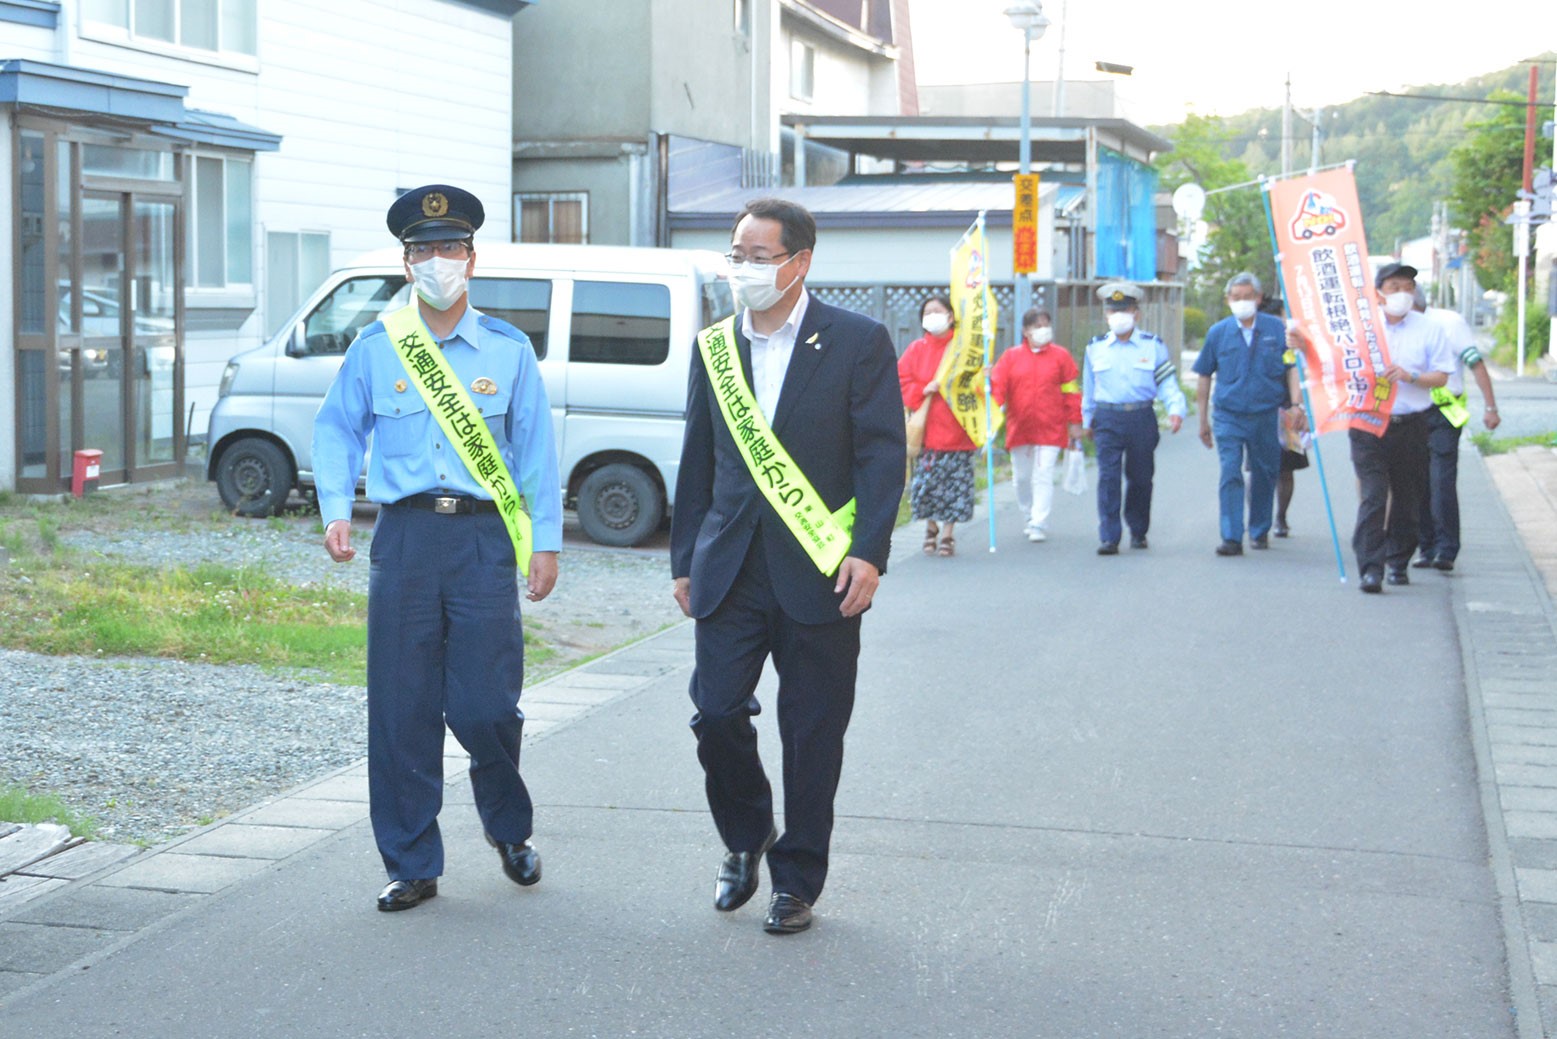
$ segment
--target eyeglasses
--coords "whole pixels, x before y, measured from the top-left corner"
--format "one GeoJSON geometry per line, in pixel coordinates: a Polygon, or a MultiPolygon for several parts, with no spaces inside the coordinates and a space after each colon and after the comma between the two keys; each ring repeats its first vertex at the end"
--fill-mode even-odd
{"type": "Polygon", "coordinates": [[[406,256],[414,261],[424,260],[435,255],[447,258],[459,258],[469,254],[472,248],[470,241],[448,240],[446,241],[408,244],[405,248],[406,256]]]}
{"type": "Polygon", "coordinates": [[[760,266],[773,266],[778,265],[794,255],[790,251],[767,257],[748,257],[743,254],[732,252],[724,255],[727,262],[733,267],[745,265],[760,266]]]}

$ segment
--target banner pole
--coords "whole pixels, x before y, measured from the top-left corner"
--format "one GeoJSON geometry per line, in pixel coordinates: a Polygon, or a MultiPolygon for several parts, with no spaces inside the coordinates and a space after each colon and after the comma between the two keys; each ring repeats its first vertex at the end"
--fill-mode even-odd
{"type": "Polygon", "coordinates": [[[994,435],[990,370],[992,358],[994,327],[996,317],[992,284],[989,277],[989,254],[985,229],[986,211],[980,210],[977,220],[979,247],[984,260],[985,282],[985,297],[988,308],[983,326],[984,354],[984,382],[986,478],[987,484],[988,538],[990,554],[996,552],[996,540],[994,446],[994,435]]]}
{"type": "MultiPolygon", "coordinates": [[[[1347,583],[1347,577],[1324,466],[1319,431],[1315,425],[1306,369],[1306,360],[1302,351],[1295,351],[1299,374],[1305,418],[1312,433],[1312,439],[1325,509],[1340,582],[1347,583]]],[[[1261,178],[1261,192],[1275,263],[1276,276],[1288,322],[1292,320],[1292,311],[1282,269],[1270,198],[1270,187],[1274,178],[1261,178]]]]}

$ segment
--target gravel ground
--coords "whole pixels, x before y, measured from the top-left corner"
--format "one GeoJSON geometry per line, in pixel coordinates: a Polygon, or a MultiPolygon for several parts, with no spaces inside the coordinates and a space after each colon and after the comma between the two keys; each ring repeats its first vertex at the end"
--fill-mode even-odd
{"type": "MultiPolygon", "coordinates": [[[[62,658],[0,649],[0,785],[17,782],[31,791],[58,795],[73,811],[96,820],[100,840],[157,843],[365,757],[365,689],[315,681],[305,674],[278,674],[258,668],[155,659],[62,658]]],[[[316,517],[301,516],[262,522],[220,516],[211,485],[192,482],[154,492],[126,491],[124,510],[61,527],[60,542],[74,550],[163,568],[212,561],[254,567],[300,585],[327,583],[366,593],[372,509],[358,509],[355,562],[334,565],[324,553],[316,517]]],[[[546,662],[527,666],[528,685],[683,619],[669,595],[669,567],[663,551],[613,551],[570,541],[561,558],[559,586],[544,602],[522,606],[526,627],[556,653],[546,662]]]]}

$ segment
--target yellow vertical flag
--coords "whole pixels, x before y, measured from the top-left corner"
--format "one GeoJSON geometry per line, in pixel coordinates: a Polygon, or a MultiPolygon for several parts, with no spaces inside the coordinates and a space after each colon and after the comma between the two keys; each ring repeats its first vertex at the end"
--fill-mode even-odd
{"type": "Polygon", "coordinates": [[[995,300],[988,281],[987,244],[981,224],[975,224],[961,238],[951,254],[950,296],[956,324],[953,350],[949,351],[939,376],[944,396],[954,415],[974,444],[982,447],[1000,427],[1002,415],[998,409],[986,408],[984,366],[991,363],[996,326],[995,300]]]}

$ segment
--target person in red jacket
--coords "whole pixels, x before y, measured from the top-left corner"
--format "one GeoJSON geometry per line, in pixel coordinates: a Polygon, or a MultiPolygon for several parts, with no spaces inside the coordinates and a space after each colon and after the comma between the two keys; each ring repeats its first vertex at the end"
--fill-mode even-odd
{"type": "Polygon", "coordinates": [[[938,293],[927,298],[921,306],[921,324],[927,334],[911,344],[899,360],[898,369],[904,406],[915,412],[927,398],[931,400],[926,420],[923,449],[912,469],[910,498],[913,518],[927,523],[923,552],[948,557],[955,554],[954,524],[972,519],[975,497],[973,458],[975,446],[945,401],[937,376],[943,358],[956,333],[950,299],[938,293]]]}
{"type": "Polygon", "coordinates": [[[1045,310],[1033,307],[1023,317],[1023,342],[1006,350],[994,366],[991,377],[993,398],[1004,410],[1007,447],[1010,453],[1017,499],[1025,521],[1024,532],[1030,542],[1046,541],[1048,520],[1052,503],[1055,472],[1062,448],[1081,436],[1081,399],[1078,367],[1068,348],[1053,343],[1051,315],[1045,310]]]}

